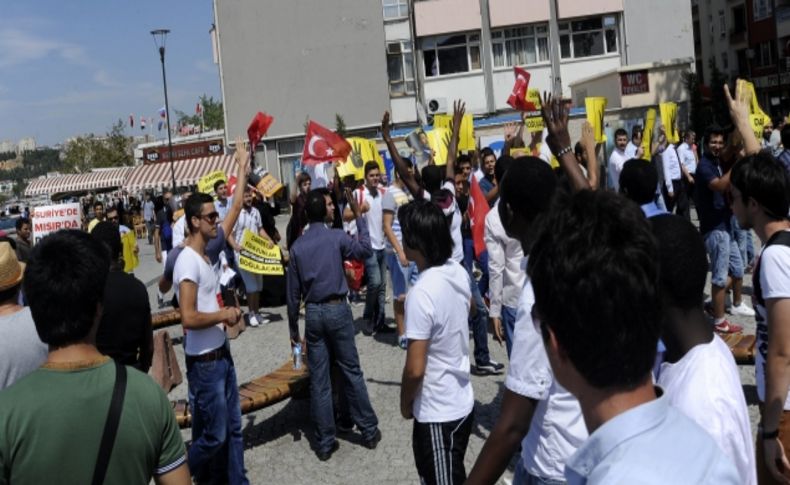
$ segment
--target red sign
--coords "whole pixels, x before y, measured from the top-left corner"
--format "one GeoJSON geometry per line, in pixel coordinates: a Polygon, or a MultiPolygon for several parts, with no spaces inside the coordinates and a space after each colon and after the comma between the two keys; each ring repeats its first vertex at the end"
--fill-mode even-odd
{"type": "Polygon", "coordinates": [[[627,95],[645,93],[649,92],[648,74],[648,70],[643,70],[639,71],[632,71],[620,73],[621,85],[621,95],[627,95]]]}
{"type": "MultiPolygon", "coordinates": [[[[176,145],[172,146],[173,154],[173,160],[175,161],[193,158],[198,158],[219,155],[223,153],[223,139],[214,139],[176,145]]],[[[143,162],[146,164],[164,162],[170,162],[170,151],[167,145],[149,148],[143,150],[143,162]]]]}

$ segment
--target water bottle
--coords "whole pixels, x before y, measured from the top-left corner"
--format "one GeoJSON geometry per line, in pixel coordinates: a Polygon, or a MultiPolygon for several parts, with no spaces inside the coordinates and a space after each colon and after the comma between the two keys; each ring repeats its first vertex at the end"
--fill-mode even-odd
{"type": "Polygon", "coordinates": [[[293,348],[293,370],[297,370],[301,369],[302,365],[302,352],[301,343],[296,343],[293,348]]]}

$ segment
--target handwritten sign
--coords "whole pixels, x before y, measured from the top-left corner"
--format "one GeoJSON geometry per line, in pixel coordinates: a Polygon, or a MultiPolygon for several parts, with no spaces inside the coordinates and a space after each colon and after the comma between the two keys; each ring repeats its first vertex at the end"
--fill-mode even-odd
{"type": "Polygon", "coordinates": [[[34,207],[31,216],[34,243],[38,243],[42,238],[51,233],[56,232],[62,229],[81,229],[81,208],[79,203],[70,203],[65,204],[34,207]]]}
{"type": "Polygon", "coordinates": [[[214,184],[218,181],[227,181],[227,178],[225,172],[221,170],[219,170],[210,173],[200,178],[198,182],[198,191],[202,193],[213,194],[214,192],[214,184]]]}
{"type": "Polygon", "coordinates": [[[249,272],[264,275],[284,275],[284,269],[282,263],[280,247],[255,234],[248,229],[245,229],[242,237],[241,246],[241,250],[239,254],[239,267],[249,272]]]}
{"type": "Polygon", "coordinates": [[[256,189],[266,197],[273,197],[279,190],[283,188],[283,185],[269,173],[266,173],[257,184],[256,189]]]}

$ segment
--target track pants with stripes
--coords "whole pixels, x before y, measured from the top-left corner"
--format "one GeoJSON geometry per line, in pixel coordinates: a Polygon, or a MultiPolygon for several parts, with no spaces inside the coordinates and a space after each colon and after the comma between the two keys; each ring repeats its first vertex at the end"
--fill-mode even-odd
{"type": "Polygon", "coordinates": [[[418,473],[422,484],[433,485],[439,485],[462,484],[466,479],[466,473],[464,465],[464,457],[472,428],[473,412],[465,417],[455,421],[438,423],[421,423],[414,419],[413,434],[413,452],[418,473]]]}

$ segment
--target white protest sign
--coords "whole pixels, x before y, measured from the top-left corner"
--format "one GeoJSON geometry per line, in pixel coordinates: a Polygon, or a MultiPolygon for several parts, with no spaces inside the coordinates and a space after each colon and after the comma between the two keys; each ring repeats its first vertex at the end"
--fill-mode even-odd
{"type": "Polygon", "coordinates": [[[65,204],[34,207],[31,216],[33,237],[34,243],[38,243],[40,239],[51,233],[55,232],[62,229],[81,229],[81,208],[79,203],[70,203],[65,204]]]}

